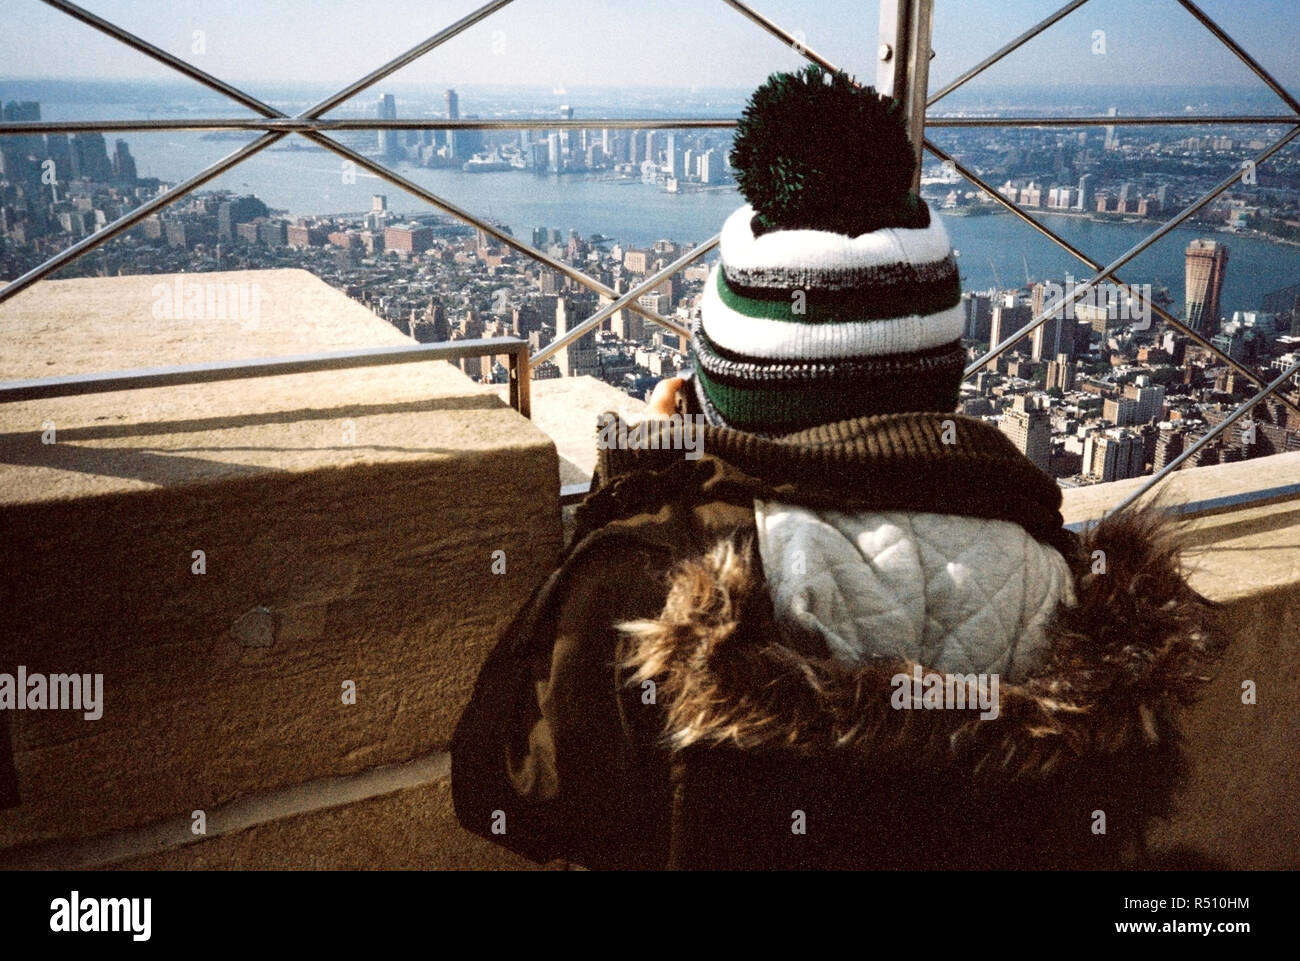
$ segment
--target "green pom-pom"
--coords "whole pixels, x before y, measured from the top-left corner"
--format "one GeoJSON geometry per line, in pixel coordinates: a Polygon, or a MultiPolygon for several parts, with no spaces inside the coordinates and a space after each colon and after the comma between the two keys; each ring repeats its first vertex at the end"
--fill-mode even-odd
{"type": "Polygon", "coordinates": [[[926,226],[929,221],[928,210],[910,190],[915,157],[899,107],[892,99],[878,95],[872,87],[858,87],[843,71],[831,74],[812,64],[799,72],[773,74],[751,97],[739,121],[730,158],[741,190],[756,212],[755,229],[759,232],[784,229],[819,229],[855,236],[879,228],[926,226]]]}

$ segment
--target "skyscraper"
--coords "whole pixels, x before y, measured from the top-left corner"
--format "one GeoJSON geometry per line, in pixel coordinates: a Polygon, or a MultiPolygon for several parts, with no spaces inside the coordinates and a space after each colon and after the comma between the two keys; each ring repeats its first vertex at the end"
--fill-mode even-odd
{"type": "MultiPolygon", "coordinates": [[[[378,130],[378,147],[380,154],[384,159],[392,161],[398,159],[399,153],[398,148],[399,144],[397,130],[378,130]]],[[[383,94],[377,106],[377,115],[379,119],[395,120],[397,117],[394,97],[390,94],[383,94]]]]}
{"type": "Polygon", "coordinates": [[[560,133],[556,131],[552,131],[547,134],[548,150],[548,170],[551,172],[560,172],[563,168],[563,159],[560,133]]]}
{"type": "Polygon", "coordinates": [[[1205,335],[1212,335],[1217,332],[1220,312],[1220,296],[1228,259],[1228,249],[1226,245],[1211,240],[1197,239],[1190,243],[1185,252],[1185,285],[1186,293],[1185,318],[1189,327],[1205,335]]]}
{"type": "MultiPolygon", "coordinates": [[[[572,148],[572,130],[566,127],[559,130],[559,141],[562,154],[562,159],[567,160],[572,148]]],[[[574,116],[574,111],[572,107],[568,105],[561,105],[559,109],[559,115],[562,120],[572,120],[574,116]]]]}
{"type": "Polygon", "coordinates": [[[990,339],[992,306],[992,297],[988,293],[968,293],[962,295],[965,316],[963,338],[974,343],[988,343],[990,339]]]}
{"type": "MultiPolygon", "coordinates": [[[[990,332],[990,346],[1000,343],[1032,320],[1033,316],[1029,305],[1016,303],[1011,304],[1005,303],[994,306],[991,313],[990,332]]],[[[1031,336],[1026,336],[1021,338],[1011,346],[1008,353],[1028,353],[1031,348],[1031,336]]]]}
{"type": "MultiPolygon", "coordinates": [[[[454,89],[446,89],[444,96],[446,117],[450,120],[456,120],[460,119],[458,100],[458,95],[454,89]]],[[[448,149],[448,156],[453,159],[458,156],[457,131],[453,129],[444,130],[444,142],[448,149]]]]}
{"type": "MultiPolygon", "coordinates": [[[[1058,308],[1055,314],[1037,327],[1030,336],[1031,342],[1031,358],[1035,361],[1048,361],[1063,352],[1073,358],[1074,350],[1073,336],[1076,322],[1072,316],[1067,317],[1073,306],[1058,308]]],[[[1031,302],[1031,315],[1025,322],[1051,308],[1064,297],[1063,288],[1058,284],[1049,299],[1046,284],[1034,284],[1031,302]]]]}
{"type": "Polygon", "coordinates": [[[1081,473],[1101,481],[1107,482],[1141,476],[1144,469],[1144,445],[1141,437],[1128,430],[1112,429],[1101,433],[1090,435],[1085,441],[1081,473]]]}
{"type": "Polygon", "coordinates": [[[682,164],[682,154],[678,147],[676,135],[674,132],[668,132],[666,140],[665,166],[668,176],[679,179],[685,175],[682,164]]]}
{"type": "Polygon", "coordinates": [[[1075,209],[1082,210],[1090,210],[1094,202],[1094,188],[1095,176],[1089,172],[1080,176],[1078,187],[1078,198],[1075,205],[1075,209]]]}
{"type": "Polygon", "coordinates": [[[1050,412],[1040,407],[1037,397],[1020,396],[1014,399],[1012,409],[1004,415],[999,426],[1001,430],[1021,453],[1042,470],[1048,471],[1051,453],[1050,424],[1050,412]]]}
{"type": "Polygon", "coordinates": [[[126,185],[133,186],[137,180],[137,170],[135,162],[130,153],[128,145],[125,140],[119,139],[115,143],[115,149],[112,160],[112,167],[115,178],[126,185]]]}
{"type": "Polygon", "coordinates": [[[71,137],[70,147],[72,174],[73,178],[85,178],[99,182],[107,182],[113,178],[112,165],[107,153],[105,139],[101,133],[77,133],[71,137]]]}
{"type": "Polygon", "coordinates": [[[1075,390],[1076,376],[1076,367],[1069,355],[1060,352],[1054,361],[1049,361],[1046,378],[1046,385],[1049,390],[1057,388],[1064,392],[1075,390]]]}
{"type": "MultiPolygon", "coordinates": [[[[589,375],[598,376],[600,372],[599,358],[595,340],[595,330],[586,332],[558,353],[555,360],[562,376],[567,377],[589,375]]],[[[578,305],[561,296],[556,302],[555,335],[557,340],[582,319],[577,316],[578,305]]]]}

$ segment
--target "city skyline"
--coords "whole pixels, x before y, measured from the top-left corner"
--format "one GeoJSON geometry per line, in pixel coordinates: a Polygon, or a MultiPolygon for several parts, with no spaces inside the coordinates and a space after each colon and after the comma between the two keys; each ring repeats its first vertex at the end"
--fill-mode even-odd
{"type": "MultiPolygon", "coordinates": [[[[648,14],[641,3],[576,0],[561,5],[517,0],[396,74],[392,81],[448,85],[485,78],[501,83],[598,84],[611,79],[608,58],[580,56],[574,38],[617,52],[618,79],[636,85],[752,87],[772,71],[797,67],[804,58],[724,5],[668,0],[648,14]]],[[[434,3],[393,0],[380,18],[343,2],[312,3],[294,0],[273,5],[172,3],[161,0],[99,0],[90,10],[216,75],[253,90],[282,82],[345,84],[478,7],[474,0],[434,3]],[[366,43],[357,43],[357,26],[364,23],[366,43]]],[[[1093,0],[990,69],[975,85],[1015,83],[1066,86],[1093,83],[1187,84],[1187,63],[1196,63],[1200,81],[1239,85],[1257,82],[1249,70],[1173,0],[1093,0]],[[1180,56],[1151,56],[1160,49],[1180,56]]],[[[175,77],[168,69],[34,0],[11,0],[6,11],[9,28],[0,35],[0,59],[10,76],[148,80],[175,77]]],[[[931,89],[950,80],[1057,8],[1055,0],[940,0],[935,9],[931,89]]],[[[812,9],[793,0],[767,0],[758,9],[816,51],[867,82],[874,77],[878,3],[826,0],[812,9]]],[[[1259,0],[1248,5],[1206,0],[1204,8],[1285,85],[1300,82],[1300,65],[1294,60],[1296,13],[1286,0],[1259,0]]]]}

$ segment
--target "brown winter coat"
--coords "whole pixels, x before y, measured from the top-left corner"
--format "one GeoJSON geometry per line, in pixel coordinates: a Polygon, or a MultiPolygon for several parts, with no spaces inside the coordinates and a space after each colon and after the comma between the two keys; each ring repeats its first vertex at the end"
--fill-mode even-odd
{"type": "Polygon", "coordinates": [[[904,414],[847,421],[772,441],[709,427],[699,461],[672,450],[603,451],[593,492],[578,511],[578,532],[560,568],[545,582],[490,655],[452,742],[453,797],[463,826],[534,860],[566,859],[593,868],[1099,868],[1146,865],[1143,832],[1151,818],[1167,814],[1185,765],[1175,715],[1200,686],[1216,653],[1206,631],[1208,604],[1183,581],[1174,526],[1156,512],[1126,513],[1076,537],[1061,527],[1058,487],[1026,461],[994,427],[954,415],[904,414]],[[797,650],[779,636],[754,543],[754,496],[843,509],[911,509],[1013,520],[1071,561],[1079,604],[1055,619],[1049,664],[1019,684],[1003,682],[997,719],[962,710],[896,710],[890,679],[915,665],[881,658],[856,668],[832,660],[813,645],[797,650]]]}

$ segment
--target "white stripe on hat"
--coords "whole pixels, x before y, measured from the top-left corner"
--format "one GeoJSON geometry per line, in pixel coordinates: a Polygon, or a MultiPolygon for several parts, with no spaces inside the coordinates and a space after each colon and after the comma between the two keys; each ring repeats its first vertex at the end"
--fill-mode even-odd
{"type": "Polygon", "coordinates": [[[733,310],[723,302],[717,288],[719,266],[715,266],[706,283],[701,308],[701,323],[707,336],[717,347],[749,358],[804,361],[910,353],[942,346],[960,338],[964,328],[964,310],[961,304],[930,315],[912,315],[865,321],[814,324],[750,317],[733,310]]]}
{"type": "Polygon", "coordinates": [[[808,229],[776,230],[755,238],[750,224],[755,212],[749,204],[728,216],[721,233],[721,255],[728,266],[743,271],[828,271],[886,266],[899,263],[917,265],[940,262],[952,253],[949,238],[938,215],[931,213],[930,226],[923,228],[883,228],[853,237],[834,232],[808,229]]]}

